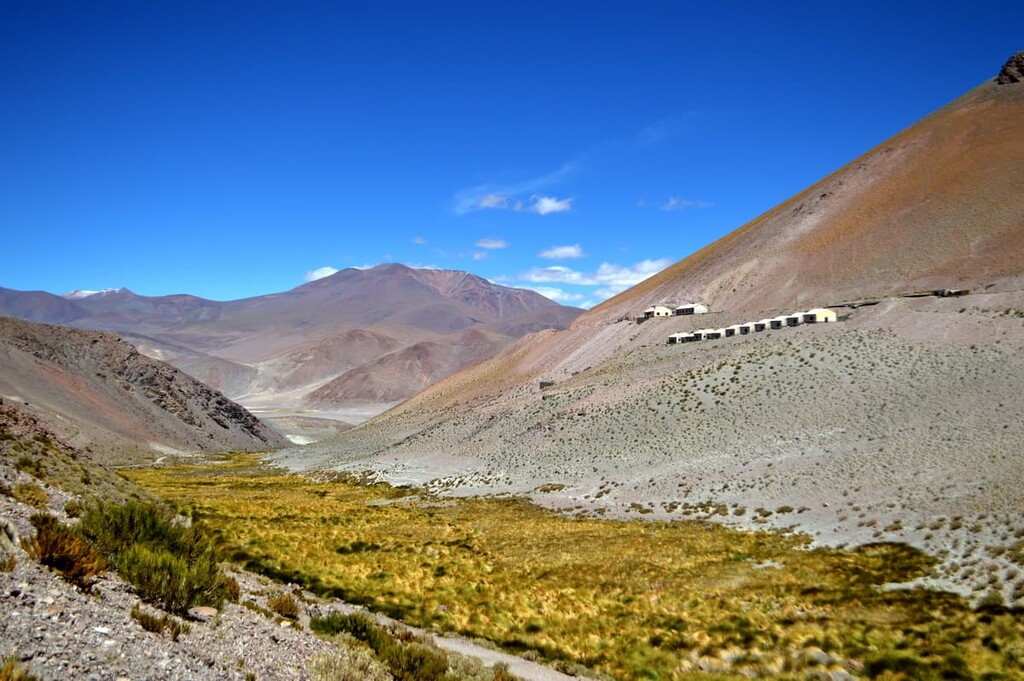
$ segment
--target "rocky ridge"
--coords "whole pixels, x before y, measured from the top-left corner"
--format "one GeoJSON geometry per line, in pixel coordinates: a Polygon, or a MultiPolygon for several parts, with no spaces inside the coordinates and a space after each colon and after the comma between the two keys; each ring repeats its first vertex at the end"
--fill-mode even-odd
{"type": "Polygon", "coordinates": [[[166,452],[265,450],[285,445],[287,441],[241,406],[168,364],[143,356],[133,346],[108,333],[79,330],[0,317],[0,396],[45,420],[48,427],[75,447],[97,444],[96,451],[111,449],[166,452]]]}
{"type": "Polygon", "coordinates": [[[996,79],[996,83],[1000,85],[1006,85],[1021,82],[1024,78],[1024,50],[1011,56],[1001,69],[996,79]]]}

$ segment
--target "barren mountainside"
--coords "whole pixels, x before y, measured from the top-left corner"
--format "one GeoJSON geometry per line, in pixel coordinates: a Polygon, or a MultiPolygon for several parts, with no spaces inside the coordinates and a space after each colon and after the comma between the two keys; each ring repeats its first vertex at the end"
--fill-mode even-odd
{"type": "Polygon", "coordinates": [[[133,346],[109,334],[0,318],[0,397],[28,409],[74,447],[93,446],[129,454],[138,451],[256,451],[276,448],[287,442],[242,407],[170,365],[142,355],[133,346]]]}

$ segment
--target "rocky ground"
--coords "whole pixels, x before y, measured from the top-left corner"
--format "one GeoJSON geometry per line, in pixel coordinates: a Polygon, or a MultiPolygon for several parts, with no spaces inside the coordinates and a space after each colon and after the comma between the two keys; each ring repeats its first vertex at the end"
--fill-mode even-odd
{"type": "Polygon", "coordinates": [[[513,382],[497,372],[465,377],[334,440],[276,454],[271,460],[298,470],[329,468],[369,472],[392,483],[421,485],[440,494],[527,494],[539,503],[563,512],[652,519],[702,518],[750,529],[792,529],[809,534],[818,545],[849,545],[883,541],[907,542],[939,557],[941,564],[929,586],[1024,606],[1024,500],[1019,489],[1024,470],[1024,294],[1008,291],[958,298],[893,298],[872,306],[839,309],[844,321],[683,345],[665,345],[668,333],[748,321],[723,314],[614,324],[554,334],[545,350],[525,350],[509,363],[519,368],[530,363],[526,353],[560,357],[513,382]],[[576,348],[570,352],[553,349],[559,342],[576,348]],[[542,390],[538,378],[555,382],[542,390]]]}

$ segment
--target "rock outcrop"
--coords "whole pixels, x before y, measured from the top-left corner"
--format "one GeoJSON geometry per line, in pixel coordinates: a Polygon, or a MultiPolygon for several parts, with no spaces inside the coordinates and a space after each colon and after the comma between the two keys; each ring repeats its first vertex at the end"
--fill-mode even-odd
{"type": "Polygon", "coordinates": [[[996,79],[996,84],[1005,85],[1021,82],[1024,78],[1024,50],[1011,56],[1002,68],[996,79]]]}

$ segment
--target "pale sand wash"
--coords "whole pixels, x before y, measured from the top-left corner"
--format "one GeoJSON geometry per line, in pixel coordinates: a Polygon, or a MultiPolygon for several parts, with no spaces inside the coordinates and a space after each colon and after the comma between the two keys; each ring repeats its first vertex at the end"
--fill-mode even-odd
{"type": "Polygon", "coordinates": [[[564,512],[651,519],[705,518],[744,528],[791,528],[808,534],[820,545],[899,541],[919,546],[942,560],[932,584],[978,598],[996,591],[1008,602],[1024,606],[1024,582],[1019,547],[1024,546],[1024,396],[1024,311],[1024,294],[1006,292],[955,299],[893,299],[857,310],[841,309],[849,320],[678,346],[664,344],[668,334],[708,324],[702,320],[655,320],[640,325],[624,322],[588,329],[594,341],[537,374],[556,382],[542,391],[534,379],[431,413],[429,400],[405,411],[401,407],[334,440],[273,455],[270,460],[295,470],[332,469],[372,472],[380,479],[446,494],[526,494],[542,505],[564,512]],[[565,485],[556,491],[537,491],[544,484],[565,485]]]}

